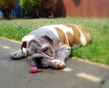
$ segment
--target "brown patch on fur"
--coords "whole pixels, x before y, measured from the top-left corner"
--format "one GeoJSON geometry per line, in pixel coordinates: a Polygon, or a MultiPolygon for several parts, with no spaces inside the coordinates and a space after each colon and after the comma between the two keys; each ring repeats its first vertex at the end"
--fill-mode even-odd
{"type": "Polygon", "coordinates": [[[78,25],[79,29],[80,28],[86,39],[86,43],[88,44],[85,45],[89,44],[91,39],[90,38],[90,34],[85,31],[85,28],[81,27],[83,26],[78,25]]]}
{"type": "Polygon", "coordinates": [[[80,36],[81,38],[79,29],[81,30],[81,31],[84,35],[86,39],[86,43],[88,43],[85,45],[89,44],[91,39],[90,38],[90,34],[86,32],[82,26],[79,25],[74,26],[76,25],[66,25],[71,28],[72,28],[74,32],[74,36],[75,42],[76,44],[80,43],[80,36]],[[80,28],[78,29],[76,26],[77,26],[80,28]]]}
{"type": "Polygon", "coordinates": [[[78,29],[76,29],[78,28],[73,25],[65,25],[67,26],[71,28],[72,28],[74,35],[74,42],[75,44],[79,44],[80,42],[80,33],[78,29]]]}
{"type": "Polygon", "coordinates": [[[28,43],[28,47],[29,47],[31,43],[38,43],[36,44],[40,46],[37,41],[33,40],[32,40],[28,43]]]}
{"type": "Polygon", "coordinates": [[[57,32],[61,43],[66,44],[67,44],[67,40],[65,35],[63,31],[59,28],[55,27],[55,28],[57,32]]]}
{"type": "Polygon", "coordinates": [[[24,48],[28,47],[27,46],[27,42],[25,41],[23,41],[21,45],[21,49],[24,48]]]}
{"type": "Polygon", "coordinates": [[[71,47],[74,43],[74,35],[71,34],[73,33],[68,32],[66,33],[69,43],[69,44],[71,47]]]}
{"type": "Polygon", "coordinates": [[[47,40],[53,47],[54,45],[54,43],[52,39],[51,39],[46,35],[44,36],[42,36],[42,38],[47,40]]]}

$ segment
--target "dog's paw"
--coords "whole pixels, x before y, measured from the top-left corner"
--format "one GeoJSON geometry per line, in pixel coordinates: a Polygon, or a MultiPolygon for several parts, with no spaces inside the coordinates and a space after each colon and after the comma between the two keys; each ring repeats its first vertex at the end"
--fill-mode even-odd
{"type": "Polygon", "coordinates": [[[63,61],[56,59],[55,60],[51,60],[50,64],[50,68],[51,67],[55,69],[61,69],[65,67],[65,63],[63,61]]]}
{"type": "Polygon", "coordinates": [[[11,59],[16,60],[23,58],[25,56],[21,49],[18,50],[17,50],[14,52],[10,53],[10,55],[11,59]]]}

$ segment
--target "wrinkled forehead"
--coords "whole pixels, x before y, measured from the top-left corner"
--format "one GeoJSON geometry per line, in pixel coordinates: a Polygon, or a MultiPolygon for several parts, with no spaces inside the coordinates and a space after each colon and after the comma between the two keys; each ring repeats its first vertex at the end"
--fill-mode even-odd
{"type": "Polygon", "coordinates": [[[38,49],[42,49],[49,46],[49,44],[46,40],[39,38],[38,37],[35,41],[35,47],[38,49]]]}

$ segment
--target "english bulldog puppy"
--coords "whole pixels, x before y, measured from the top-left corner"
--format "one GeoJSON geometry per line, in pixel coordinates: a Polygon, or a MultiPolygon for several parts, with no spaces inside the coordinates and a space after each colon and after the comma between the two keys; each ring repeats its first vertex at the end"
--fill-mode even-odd
{"type": "Polygon", "coordinates": [[[50,67],[56,69],[64,68],[65,66],[65,61],[69,56],[71,52],[71,48],[75,46],[77,44],[82,44],[80,45],[85,46],[90,43],[90,37],[89,33],[86,32],[81,26],[73,24],[71,25],[67,25],[59,24],[61,25],[56,25],[44,26],[32,31],[32,32],[22,38],[21,49],[18,50],[12,53],[11,54],[11,58],[16,59],[20,59],[25,57],[29,57],[31,60],[32,66],[37,66],[37,61],[40,60],[40,62],[42,65],[42,67],[50,67]]]}

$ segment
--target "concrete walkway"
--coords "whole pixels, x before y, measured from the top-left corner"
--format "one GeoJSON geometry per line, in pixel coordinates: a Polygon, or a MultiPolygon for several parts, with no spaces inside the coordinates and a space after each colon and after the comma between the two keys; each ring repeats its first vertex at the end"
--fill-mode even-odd
{"type": "Polygon", "coordinates": [[[19,49],[20,45],[17,43],[13,41],[8,40],[3,38],[0,38],[0,88],[109,88],[109,67],[102,65],[95,64],[91,62],[82,60],[77,60],[73,58],[71,58],[66,62],[67,66],[68,67],[62,70],[43,69],[42,70],[44,71],[34,74],[30,74],[28,71],[28,70],[30,66],[30,61],[27,59],[20,60],[16,61],[11,60],[9,56],[9,53],[17,49],[19,49]]]}

